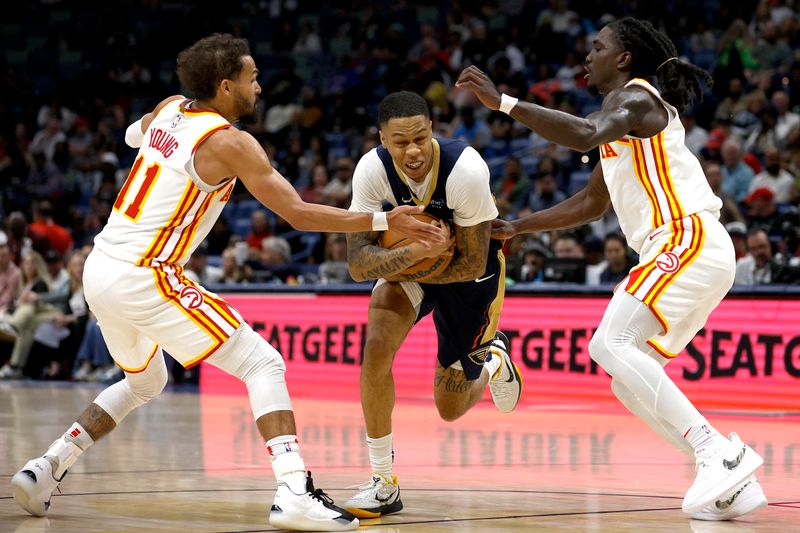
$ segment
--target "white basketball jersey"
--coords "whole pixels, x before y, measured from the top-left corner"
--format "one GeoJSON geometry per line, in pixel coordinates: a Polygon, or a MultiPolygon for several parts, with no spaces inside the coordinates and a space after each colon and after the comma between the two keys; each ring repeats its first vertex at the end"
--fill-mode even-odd
{"type": "Polygon", "coordinates": [[[128,176],[114,203],[113,210],[106,226],[95,239],[95,246],[112,257],[144,266],[167,265],[183,265],[206,236],[229,199],[236,180],[230,179],[215,187],[206,184],[195,175],[193,155],[201,143],[214,132],[232,125],[217,112],[192,108],[192,100],[174,100],[165,105],[154,118],[144,135],[140,150],[128,176]]]}
{"type": "Polygon", "coordinates": [[[641,86],[656,96],[668,111],[669,121],[664,130],[649,138],[639,138],[628,135],[611,143],[599,146],[603,173],[611,201],[629,245],[638,253],[641,249],[645,239],[657,229],[672,222],[702,211],[709,211],[718,218],[722,203],[709,186],[699,162],[685,145],[685,131],[679,119],[677,110],[661,98],[659,92],[644,79],[632,79],[625,86],[641,86]]]}

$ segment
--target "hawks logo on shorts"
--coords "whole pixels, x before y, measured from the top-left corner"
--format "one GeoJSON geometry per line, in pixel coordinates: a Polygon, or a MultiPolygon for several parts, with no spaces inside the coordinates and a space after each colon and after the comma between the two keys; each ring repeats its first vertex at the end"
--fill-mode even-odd
{"type": "Polygon", "coordinates": [[[180,293],[180,301],[183,306],[188,309],[196,309],[202,306],[204,299],[203,295],[196,287],[190,286],[184,286],[180,293]]]}
{"type": "Polygon", "coordinates": [[[671,252],[663,252],[656,258],[655,263],[658,268],[667,273],[672,273],[677,272],[680,268],[680,258],[675,253],[671,252]]]}

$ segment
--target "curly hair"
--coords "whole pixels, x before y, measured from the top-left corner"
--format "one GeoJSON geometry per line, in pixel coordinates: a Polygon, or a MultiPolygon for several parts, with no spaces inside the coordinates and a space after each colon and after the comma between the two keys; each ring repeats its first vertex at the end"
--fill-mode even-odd
{"type": "Polygon", "coordinates": [[[703,97],[701,79],[710,87],[714,83],[708,72],[689,63],[677,59],[677,51],[672,41],[663,33],[659,31],[649,22],[630,17],[626,17],[608,24],[623,49],[632,54],[631,76],[645,78],[655,76],[662,93],[663,98],[678,109],[682,110],[691,105],[694,100],[702,101],[703,97]]]}
{"type": "Polygon", "coordinates": [[[407,91],[401,91],[388,94],[379,105],[379,124],[383,125],[393,118],[401,118],[417,116],[423,116],[430,119],[430,114],[427,103],[423,97],[415,93],[407,91]]]}
{"type": "Polygon", "coordinates": [[[199,40],[190,47],[180,52],[177,58],[177,74],[180,82],[191,94],[194,98],[202,100],[213,98],[221,81],[225,79],[234,79],[240,72],[243,67],[242,57],[250,55],[249,45],[245,39],[237,38],[229,34],[216,33],[199,40]]]}

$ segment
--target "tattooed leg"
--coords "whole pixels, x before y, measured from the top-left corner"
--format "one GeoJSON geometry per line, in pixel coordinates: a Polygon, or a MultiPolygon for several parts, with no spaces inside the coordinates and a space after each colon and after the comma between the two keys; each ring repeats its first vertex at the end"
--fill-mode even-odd
{"type": "Polygon", "coordinates": [[[434,382],[434,395],[437,408],[442,419],[446,421],[453,421],[465,414],[471,407],[481,399],[489,378],[487,372],[481,372],[480,378],[473,380],[467,380],[463,371],[450,368],[444,369],[437,360],[434,382]]]}
{"type": "Polygon", "coordinates": [[[95,442],[115,428],[116,424],[112,417],[96,404],[92,403],[79,417],[77,421],[89,434],[95,442]]]}

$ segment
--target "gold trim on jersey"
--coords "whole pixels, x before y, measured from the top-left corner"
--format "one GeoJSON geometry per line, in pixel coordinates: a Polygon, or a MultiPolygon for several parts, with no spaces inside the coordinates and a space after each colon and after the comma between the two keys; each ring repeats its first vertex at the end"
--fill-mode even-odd
{"type": "Polygon", "coordinates": [[[651,339],[646,342],[660,355],[665,358],[670,359],[676,358],[678,354],[674,354],[669,352],[654,340],[651,339]]]}
{"type": "Polygon", "coordinates": [[[647,162],[643,150],[641,141],[637,139],[631,139],[632,155],[632,160],[634,169],[634,173],[645,191],[649,199],[652,215],[651,228],[654,229],[659,227],[665,223],[661,210],[659,201],[655,190],[651,181],[647,167],[647,162]]]}
{"type": "Polygon", "coordinates": [[[186,106],[196,102],[196,100],[186,98],[179,104],[179,108],[180,112],[189,115],[199,115],[208,114],[212,115],[221,116],[219,112],[213,110],[203,109],[195,109],[186,107],[186,106]]]}
{"type": "Polygon", "coordinates": [[[500,266],[498,274],[497,293],[490,305],[486,313],[486,321],[482,332],[477,335],[473,342],[473,348],[494,340],[500,316],[504,301],[506,268],[505,257],[501,248],[497,252],[497,259],[500,266]]]}
{"type": "Polygon", "coordinates": [[[191,154],[194,154],[199,147],[201,143],[214,133],[220,130],[229,128],[232,125],[225,123],[227,124],[218,125],[211,128],[201,135],[195,143],[191,151],[191,154]]]}
{"type": "Polygon", "coordinates": [[[188,309],[183,306],[180,301],[180,293],[173,288],[169,282],[169,275],[160,264],[159,266],[151,267],[154,274],[156,287],[160,295],[166,300],[173,304],[188,318],[193,322],[212,339],[213,344],[200,355],[184,364],[184,368],[189,368],[197,364],[212,354],[223,345],[229,336],[203,309],[188,309]]]}
{"type": "Polygon", "coordinates": [[[425,196],[423,200],[420,201],[409,185],[405,175],[397,164],[393,158],[392,162],[399,177],[407,187],[410,193],[411,198],[416,205],[423,205],[427,206],[437,186],[440,162],[440,147],[438,141],[432,137],[433,155],[432,153],[433,161],[432,178],[426,190],[425,196]]]}
{"type": "Polygon", "coordinates": [[[194,205],[201,192],[192,181],[187,176],[187,185],[173,214],[166,225],[161,228],[143,256],[137,261],[137,265],[142,266],[151,266],[154,258],[159,256],[170,239],[175,229],[181,225],[194,205]]]}
{"type": "Polygon", "coordinates": [[[174,248],[163,262],[168,264],[175,263],[179,263],[185,254],[196,233],[197,229],[205,214],[209,208],[214,198],[220,190],[209,193],[201,193],[206,195],[199,207],[195,213],[193,221],[183,228],[174,248]]]}
{"type": "Polygon", "coordinates": [[[204,288],[186,276],[182,267],[176,266],[175,273],[177,279],[185,285],[189,285],[194,287],[202,293],[205,301],[211,307],[234,329],[238,328],[241,322],[234,314],[229,305],[224,300],[209,292],[204,288]]]}
{"type": "Polygon", "coordinates": [[[145,363],[141,367],[134,369],[127,368],[115,361],[118,366],[125,372],[131,374],[141,373],[146,369],[153,358],[158,351],[159,346],[156,344],[147,359],[145,363]]]}
{"type": "Polygon", "coordinates": [[[684,210],[678,198],[674,184],[674,180],[670,174],[668,158],[664,146],[664,131],[660,131],[659,134],[651,138],[651,147],[658,176],[666,194],[671,215],[673,219],[681,219],[685,217],[684,210]]]}

